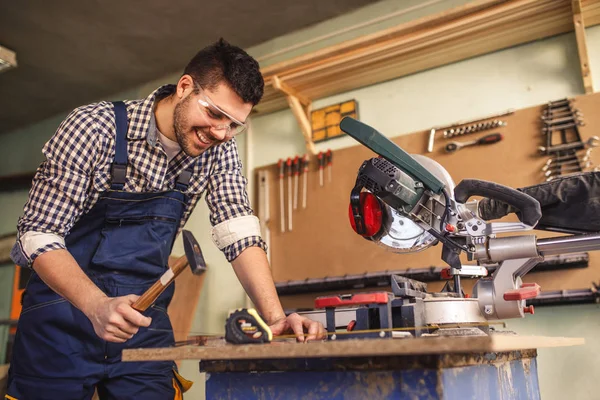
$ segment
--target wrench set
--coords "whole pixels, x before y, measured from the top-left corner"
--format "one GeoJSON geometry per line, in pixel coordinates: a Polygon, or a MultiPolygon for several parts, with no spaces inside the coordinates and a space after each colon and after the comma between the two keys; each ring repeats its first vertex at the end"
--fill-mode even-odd
{"type": "Polygon", "coordinates": [[[542,168],[543,178],[548,181],[560,176],[591,170],[599,168],[594,166],[590,159],[590,155],[594,147],[600,145],[600,138],[593,136],[586,140],[582,140],[579,130],[579,127],[584,125],[583,114],[574,107],[572,100],[567,99],[548,102],[541,115],[542,125],[541,131],[545,141],[544,145],[538,147],[538,151],[543,155],[548,157],[542,168]]]}

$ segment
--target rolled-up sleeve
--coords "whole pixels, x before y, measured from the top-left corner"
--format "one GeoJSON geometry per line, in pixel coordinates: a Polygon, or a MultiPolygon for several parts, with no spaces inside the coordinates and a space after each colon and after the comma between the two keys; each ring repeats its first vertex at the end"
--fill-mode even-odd
{"type": "MultiPolygon", "coordinates": [[[[247,180],[242,174],[242,165],[239,158],[236,141],[233,139],[219,147],[219,154],[210,175],[206,199],[210,212],[210,221],[212,226],[241,216],[254,215],[246,190],[247,180]]],[[[246,237],[222,249],[225,256],[230,262],[237,258],[242,251],[251,246],[259,246],[266,252],[266,244],[259,235],[246,237]]]]}
{"type": "Polygon", "coordinates": [[[61,124],[56,132],[43,148],[45,159],[35,173],[23,214],[19,219],[17,227],[18,239],[11,253],[11,257],[16,264],[30,267],[38,256],[52,250],[65,248],[64,238],[82,214],[89,191],[97,150],[98,135],[95,134],[94,119],[87,108],[80,108],[73,111],[61,124]]]}

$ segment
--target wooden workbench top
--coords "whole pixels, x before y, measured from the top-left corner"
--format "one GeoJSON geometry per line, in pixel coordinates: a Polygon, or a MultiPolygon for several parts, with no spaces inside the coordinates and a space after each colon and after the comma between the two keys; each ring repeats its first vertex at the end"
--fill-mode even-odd
{"type": "Polygon", "coordinates": [[[494,334],[490,336],[453,337],[426,337],[406,339],[354,339],[306,343],[274,342],[269,344],[205,346],[194,346],[163,348],[144,348],[123,350],[122,361],[177,360],[189,359],[208,360],[225,360],[291,358],[389,356],[428,354],[475,353],[498,352],[555,347],[584,345],[584,338],[549,337],[537,336],[522,336],[506,334],[494,334]]]}

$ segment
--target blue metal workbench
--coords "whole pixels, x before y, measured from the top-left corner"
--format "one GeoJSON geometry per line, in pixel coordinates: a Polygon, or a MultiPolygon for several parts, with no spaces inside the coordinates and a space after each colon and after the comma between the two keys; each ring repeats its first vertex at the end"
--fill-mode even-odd
{"type": "Polygon", "coordinates": [[[540,398],[537,374],[536,350],[517,350],[519,351],[416,355],[348,357],[221,360],[200,361],[200,372],[206,372],[206,399],[283,399],[287,400],[298,399],[387,399],[410,400],[420,399],[443,400],[500,400],[513,399],[534,400],[540,398]]]}

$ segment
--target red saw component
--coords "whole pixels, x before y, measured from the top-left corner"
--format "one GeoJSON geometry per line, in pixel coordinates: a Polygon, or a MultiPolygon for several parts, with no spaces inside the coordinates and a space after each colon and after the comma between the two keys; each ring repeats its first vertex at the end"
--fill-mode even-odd
{"type": "Polygon", "coordinates": [[[523,283],[520,288],[507,291],[504,293],[503,297],[505,301],[516,301],[529,299],[537,297],[541,291],[541,287],[536,283],[523,283]]]}
{"type": "MultiPolygon", "coordinates": [[[[382,224],[383,213],[379,202],[376,196],[369,192],[362,192],[360,195],[360,202],[361,212],[360,211],[365,229],[365,232],[360,235],[367,237],[373,236],[380,231],[382,224]]],[[[351,203],[349,206],[349,217],[351,225],[354,231],[358,233],[352,209],[351,203]]]]}
{"type": "Polygon", "coordinates": [[[329,296],[319,297],[315,299],[315,308],[323,308],[345,306],[360,305],[377,303],[378,304],[387,304],[389,297],[387,292],[376,292],[374,293],[362,293],[351,295],[352,294],[345,295],[329,296]]]}

